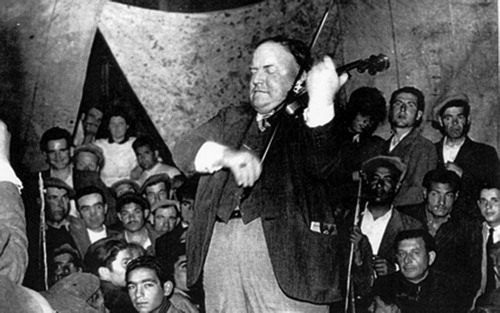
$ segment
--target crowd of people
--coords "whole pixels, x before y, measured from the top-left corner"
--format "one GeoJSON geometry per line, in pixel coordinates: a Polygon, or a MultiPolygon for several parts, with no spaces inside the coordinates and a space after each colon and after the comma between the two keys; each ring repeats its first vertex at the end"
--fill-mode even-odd
{"type": "Polygon", "coordinates": [[[66,129],[55,127],[44,132],[39,145],[49,169],[19,180],[8,165],[9,135],[6,125],[0,122],[0,197],[6,197],[0,206],[2,226],[0,233],[0,295],[5,300],[5,312],[25,312],[8,308],[17,299],[25,299],[26,312],[95,312],[347,312],[481,312],[499,309],[500,277],[500,162],[495,148],[469,138],[471,104],[465,93],[447,96],[433,108],[432,119],[444,136],[436,144],[423,137],[419,130],[426,107],[424,93],[410,85],[393,91],[387,107],[383,94],[375,87],[361,87],[352,92],[343,110],[333,102],[349,75],[337,75],[333,61],[327,56],[313,63],[305,43],[277,35],[257,43],[250,66],[249,103],[228,105],[217,115],[182,138],[173,149],[175,165],[162,162],[157,142],[147,135],[134,136],[130,132],[132,120],[122,108],[89,107],[82,116],[83,133],[73,138],[66,129]],[[293,103],[291,87],[307,90],[307,103],[291,115],[286,107],[293,103]],[[391,137],[386,140],[373,134],[387,117],[391,127],[391,137]],[[193,175],[200,175],[195,192],[186,185],[193,175]],[[106,138],[96,138],[99,127],[109,130],[106,138]]]}

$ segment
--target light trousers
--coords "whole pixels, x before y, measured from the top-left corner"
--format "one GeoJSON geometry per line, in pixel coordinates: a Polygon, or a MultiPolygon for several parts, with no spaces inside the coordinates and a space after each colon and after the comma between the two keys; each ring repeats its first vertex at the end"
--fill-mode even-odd
{"type": "Polygon", "coordinates": [[[207,312],[226,312],[230,313],[249,312],[308,312],[315,313],[328,312],[328,305],[319,305],[292,299],[286,296],[280,288],[275,277],[270,260],[260,218],[259,218],[246,225],[239,219],[232,219],[226,224],[216,221],[205,265],[203,278],[207,312]]]}

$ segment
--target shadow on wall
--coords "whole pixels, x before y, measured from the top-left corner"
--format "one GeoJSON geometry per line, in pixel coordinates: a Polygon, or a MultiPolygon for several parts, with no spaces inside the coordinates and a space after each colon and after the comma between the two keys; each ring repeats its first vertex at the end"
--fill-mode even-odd
{"type": "Polygon", "coordinates": [[[24,73],[22,69],[21,55],[19,51],[17,36],[17,32],[11,30],[4,25],[0,27],[0,119],[5,121],[12,135],[11,146],[11,158],[14,168],[18,171],[22,171],[22,157],[26,145],[21,140],[22,136],[19,135],[26,130],[21,128],[23,100],[25,98],[21,94],[23,90],[24,73]]]}
{"type": "MultiPolygon", "coordinates": [[[[97,30],[91,52],[87,69],[83,92],[77,120],[81,119],[82,113],[86,112],[88,108],[97,103],[104,109],[106,117],[106,111],[112,107],[116,107],[123,108],[132,118],[130,133],[133,136],[144,134],[152,137],[158,144],[160,155],[163,161],[168,164],[174,165],[170,151],[159,134],[144,108],[133,91],[99,30],[97,30]]],[[[96,138],[107,138],[108,134],[104,119],[96,138]]]]}

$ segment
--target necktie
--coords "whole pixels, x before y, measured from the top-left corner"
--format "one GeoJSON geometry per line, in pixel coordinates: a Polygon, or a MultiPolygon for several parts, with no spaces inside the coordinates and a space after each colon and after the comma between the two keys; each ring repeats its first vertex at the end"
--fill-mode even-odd
{"type": "Polygon", "coordinates": [[[494,267],[494,263],[493,259],[490,255],[492,249],[493,243],[494,228],[490,228],[489,231],[489,235],[486,246],[487,267],[486,272],[486,283],[485,294],[489,293],[491,291],[496,288],[495,273],[494,267]]]}

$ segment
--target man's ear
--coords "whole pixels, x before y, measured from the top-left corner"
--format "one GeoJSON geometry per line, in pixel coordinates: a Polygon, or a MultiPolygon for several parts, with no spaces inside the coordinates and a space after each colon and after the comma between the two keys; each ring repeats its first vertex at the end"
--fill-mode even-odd
{"type": "Polygon", "coordinates": [[[439,125],[442,127],[444,127],[444,124],[441,116],[439,116],[439,125]]]}
{"type": "Polygon", "coordinates": [[[108,204],[104,204],[104,214],[106,215],[108,211],[108,204]]]}
{"type": "Polygon", "coordinates": [[[148,220],[149,217],[151,213],[149,209],[145,209],[147,210],[144,210],[144,219],[147,220],[148,220]]]}
{"type": "Polygon", "coordinates": [[[174,287],[173,283],[170,281],[168,281],[164,283],[163,287],[164,291],[164,295],[168,297],[169,296],[172,294],[174,287]]]}
{"type": "Polygon", "coordinates": [[[426,199],[427,199],[427,189],[425,188],[423,188],[423,198],[426,199]]]}
{"type": "Polygon", "coordinates": [[[430,266],[434,263],[436,255],[435,251],[432,251],[428,252],[429,259],[428,264],[429,262],[429,266],[430,266]]]}
{"type": "Polygon", "coordinates": [[[110,270],[106,267],[99,267],[98,270],[99,277],[101,280],[105,280],[108,281],[110,276],[110,270]]]}
{"type": "Polygon", "coordinates": [[[158,159],[159,155],[159,151],[157,150],[155,150],[154,153],[155,159],[158,159]]]}
{"type": "Polygon", "coordinates": [[[116,216],[117,214],[117,216],[121,223],[122,222],[123,223],[122,217],[120,213],[121,212],[117,212],[116,216]]]}
{"type": "Polygon", "coordinates": [[[423,111],[419,110],[417,112],[416,121],[418,121],[422,118],[423,114],[423,111]]]}

